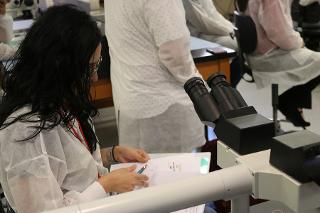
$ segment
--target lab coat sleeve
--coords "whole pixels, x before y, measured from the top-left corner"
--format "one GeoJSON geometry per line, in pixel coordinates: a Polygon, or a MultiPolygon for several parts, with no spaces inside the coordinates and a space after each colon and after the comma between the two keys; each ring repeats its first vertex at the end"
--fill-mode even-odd
{"type": "MultiPolygon", "coordinates": [[[[108,196],[107,195],[102,186],[98,182],[94,182],[81,192],[67,190],[62,188],[64,178],[66,175],[67,167],[65,161],[54,156],[50,156],[47,152],[38,151],[44,153],[30,158],[20,155],[24,155],[24,153],[20,153],[19,159],[25,159],[13,166],[9,166],[7,173],[8,188],[9,188],[15,203],[16,209],[19,213],[27,213],[31,212],[35,213],[47,210],[50,210],[62,207],[90,201],[105,197],[108,196]]],[[[40,133],[38,139],[33,142],[17,142],[17,146],[20,146],[19,151],[23,147],[27,156],[31,149],[33,153],[38,150],[44,150],[44,144],[40,141],[47,138],[42,138],[42,133],[40,133]]]]}
{"type": "Polygon", "coordinates": [[[217,10],[213,4],[212,0],[183,0],[184,5],[186,13],[186,18],[189,23],[196,28],[202,33],[212,35],[229,36],[233,31],[233,24],[222,16],[217,10]]]}
{"type": "Polygon", "coordinates": [[[277,45],[280,49],[287,50],[292,50],[300,48],[303,46],[303,40],[298,32],[294,31],[292,21],[290,14],[285,14],[285,7],[284,3],[280,2],[282,0],[266,0],[260,5],[259,12],[259,21],[269,39],[277,45]]]}
{"type": "Polygon", "coordinates": [[[190,34],[186,25],[185,15],[182,3],[181,1],[171,0],[148,0],[144,7],[145,15],[145,20],[148,26],[150,32],[158,49],[158,56],[161,62],[179,83],[183,84],[192,77],[198,76],[201,77],[196,68],[190,51],[190,34]]]}

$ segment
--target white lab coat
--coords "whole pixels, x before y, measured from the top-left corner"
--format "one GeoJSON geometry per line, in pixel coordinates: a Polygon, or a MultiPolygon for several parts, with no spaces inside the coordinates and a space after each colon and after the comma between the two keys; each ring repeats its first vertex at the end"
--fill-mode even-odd
{"type": "Polygon", "coordinates": [[[217,10],[215,6],[211,0],[183,0],[183,4],[186,12],[187,25],[190,31],[192,36],[198,37],[207,40],[218,43],[222,45],[233,49],[237,49],[237,45],[235,40],[230,37],[230,33],[233,33],[233,24],[222,16],[217,10]]]}
{"type": "Polygon", "coordinates": [[[6,60],[10,58],[15,54],[16,50],[11,46],[8,43],[12,40],[13,36],[13,20],[11,16],[5,15],[0,15],[0,60],[6,60]]]}
{"type": "MultiPolygon", "coordinates": [[[[26,141],[16,141],[27,138],[34,132],[34,128],[30,127],[37,124],[19,121],[0,131],[0,180],[7,199],[13,208],[20,213],[35,213],[70,205],[86,202],[105,197],[107,196],[102,186],[97,182],[98,178],[98,173],[103,176],[108,170],[102,166],[99,145],[92,156],[88,150],[72,133],[62,126],[58,126],[49,131],[43,131],[35,137],[26,141]]],[[[30,111],[30,107],[25,107],[13,113],[10,117],[13,118],[20,114],[30,111]]],[[[75,130],[80,133],[79,126],[75,122],[75,130]]],[[[35,121],[39,118],[35,115],[29,118],[35,121]]]]}
{"type": "Polygon", "coordinates": [[[246,11],[254,20],[257,26],[258,38],[264,31],[268,39],[269,45],[267,45],[261,41],[265,38],[261,37],[259,50],[268,50],[264,47],[273,46],[273,47],[263,54],[256,53],[248,56],[248,60],[253,70],[253,74],[257,87],[260,88],[266,87],[272,83],[276,83],[287,89],[294,86],[306,83],[316,77],[320,75],[320,53],[312,51],[306,48],[301,47],[303,43],[298,33],[294,31],[290,11],[292,0],[275,0],[277,1],[265,0],[264,2],[270,2],[267,7],[263,5],[263,0],[256,0],[254,1],[249,1],[248,10],[246,11]],[[280,10],[282,11],[282,15],[278,12],[280,10]],[[278,6],[280,3],[280,9],[278,6]]]}
{"type": "Polygon", "coordinates": [[[168,143],[178,143],[181,151],[185,151],[200,146],[205,142],[202,125],[197,116],[192,103],[183,88],[184,83],[189,79],[196,76],[201,77],[194,64],[190,51],[190,34],[186,26],[184,9],[181,1],[171,0],[137,0],[133,1],[121,0],[105,0],[106,35],[109,43],[111,62],[111,77],[114,103],[118,121],[118,128],[122,128],[124,124],[128,127],[119,130],[119,141],[121,145],[140,145],[137,147],[154,147],[145,151],[156,150],[160,152],[176,151],[170,149],[164,143],[160,146],[164,135],[158,134],[157,129],[151,126],[142,127],[132,121],[139,122],[145,119],[151,119],[155,122],[165,123],[171,130],[166,133],[166,137],[171,138],[168,143]],[[173,125],[168,109],[177,106],[182,106],[176,112],[178,116],[193,115],[184,119],[177,125],[173,125]],[[189,130],[191,125],[196,133],[184,141],[180,140],[189,130]],[[132,132],[141,134],[135,142],[130,137],[132,132]],[[152,132],[156,135],[150,138],[143,137],[152,132]],[[178,138],[174,137],[175,132],[179,132],[182,136],[178,138]]]}

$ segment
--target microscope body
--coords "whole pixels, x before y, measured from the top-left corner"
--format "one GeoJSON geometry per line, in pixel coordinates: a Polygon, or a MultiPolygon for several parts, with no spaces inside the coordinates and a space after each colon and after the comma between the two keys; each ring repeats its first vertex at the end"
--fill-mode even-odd
{"type": "MultiPolygon", "coordinates": [[[[314,182],[310,182],[302,183],[279,169],[270,163],[271,149],[245,155],[241,155],[228,146],[222,141],[218,141],[217,148],[218,160],[218,164],[222,169],[230,168],[241,165],[245,166],[248,169],[252,176],[252,192],[251,194],[254,198],[259,199],[270,200],[264,206],[269,209],[277,209],[287,213],[320,213],[320,187],[314,182]],[[273,207],[277,205],[277,208],[273,207]]],[[[295,157],[293,156],[285,156],[291,160],[295,157]]]]}
{"type": "Polygon", "coordinates": [[[305,183],[313,181],[320,185],[320,136],[307,130],[295,132],[289,134],[278,136],[274,138],[271,146],[271,150],[270,163],[282,171],[289,175],[293,177],[301,183],[305,183]]]}
{"type": "Polygon", "coordinates": [[[224,75],[218,74],[209,77],[208,84],[211,88],[210,94],[200,78],[193,78],[185,83],[185,89],[194,104],[194,107],[201,121],[206,125],[213,127],[218,138],[241,155],[264,150],[269,149],[271,146],[272,139],[275,135],[274,127],[274,123],[270,120],[258,114],[254,107],[248,106],[238,91],[230,86],[225,80],[224,75]]]}
{"type": "Polygon", "coordinates": [[[186,82],[185,89],[193,103],[201,121],[205,124],[215,128],[215,132],[219,140],[218,145],[218,165],[223,168],[241,164],[247,167],[253,176],[253,194],[256,198],[280,201],[288,206],[296,212],[303,213],[320,212],[320,140],[320,136],[308,131],[301,131],[280,136],[275,137],[274,123],[270,120],[258,114],[254,108],[247,105],[238,91],[237,91],[228,84],[223,76],[218,74],[210,77],[207,82],[211,89],[210,94],[201,79],[193,78],[186,82]]]}
{"type": "Polygon", "coordinates": [[[271,147],[271,138],[275,135],[273,122],[257,113],[253,107],[245,107],[238,109],[227,112],[222,113],[219,120],[217,122],[215,128],[215,132],[219,140],[223,141],[227,145],[231,147],[238,153],[242,155],[260,151],[268,149],[271,147]]]}

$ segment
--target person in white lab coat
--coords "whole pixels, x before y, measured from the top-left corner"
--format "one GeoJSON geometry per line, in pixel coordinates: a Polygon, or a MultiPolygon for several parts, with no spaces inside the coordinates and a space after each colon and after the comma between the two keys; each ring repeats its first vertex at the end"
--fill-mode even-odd
{"type": "MultiPolygon", "coordinates": [[[[192,36],[220,44],[221,45],[232,49],[237,50],[238,48],[236,41],[230,36],[233,34],[234,28],[233,24],[222,16],[217,10],[212,0],[183,0],[183,4],[185,9],[187,24],[189,30],[192,36]]],[[[231,67],[231,85],[235,88],[240,81],[242,76],[239,58],[235,57],[230,65],[231,67]]]]}
{"type": "Polygon", "coordinates": [[[32,26],[22,43],[17,54],[17,60],[8,71],[5,76],[4,95],[0,108],[0,182],[6,197],[13,209],[20,213],[35,213],[59,208],[65,206],[87,202],[108,196],[109,192],[125,192],[133,190],[135,186],[146,186],[148,178],[144,175],[135,173],[135,166],[110,172],[104,167],[113,161],[126,162],[136,161],[145,162],[149,159],[148,154],[142,150],[119,146],[101,150],[90,118],[98,112],[90,102],[90,82],[97,79],[97,72],[101,58],[101,35],[96,23],[88,14],[70,6],[60,6],[48,9],[32,26]]]}
{"type": "Polygon", "coordinates": [[[142,148],[151,153],[172,152],[189,152],[205,144],[204,128],[194,109],[193,105],[183,88],[184,83],[192,77],[201,76],[195,66],[190,51],[190,34],[186,25],[185,12],[181,1],[171,0],[137,0],[133,1],[121,0],[105,0],[106,35],[109,44],[111,61],[111,75],[113,98],[117,117],[120,145],[128,145],[142,148]]]}
{"type": "Polygon", "coordinates": [[[228,20],[223,17],[217,10],[212,0],[183,0],[183,4],[185,9],[186,15],[187,25],[190,31],[191,35],[197,37],[217,43],[235,50],[237,50],[237,44],[235,40],[231,38],[230,34],[232,34],[234,30],[233,24],[228,20]]]}
{"type": "Polygon", "coordinates": [[[303,41],[298,32],[294,31],[292,20],[290,13],[290,7],[293,0],[249,0],[245,13],[251,17],[254,21],[257,29],[258,43],[255,53],[249,56],[248,59],[253,70],[253,75],[258,88],[266,87],[272,83],[276,83],[285,87],[290,88],[279,96],[279,110],[296,126],[308,126],[311,124],[304,120],[301,114],[302,108],[311,108],[311,92],[320,82],[320,53],[312,51],[304,47],[303,41]]]}

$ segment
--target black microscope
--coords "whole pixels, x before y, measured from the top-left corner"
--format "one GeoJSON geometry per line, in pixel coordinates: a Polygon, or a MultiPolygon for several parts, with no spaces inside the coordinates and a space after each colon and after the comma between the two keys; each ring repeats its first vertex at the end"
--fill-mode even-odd
{"type": "Polygon", "coordinates": [[[192,101],[195,109],[201,121],[206,125],[213,127],[218,138],[220,140],[240,155],[244,155],[261,151],[271,149],[270,162],[273,166],[286,173],[302,183],[308,182],[312,180],[320,185],[320,136],[306,130],[283,135],[275,137],[274,126],[273,122],[259,114],[252,106],[248,106],[240,93],[227,82],[225,76],[221,74],[214,74],[208,78],[207,83],[211,89],[210,94],[202,79],[197,77],[192,78],[185,83],[184,88],[192,101]]]}

